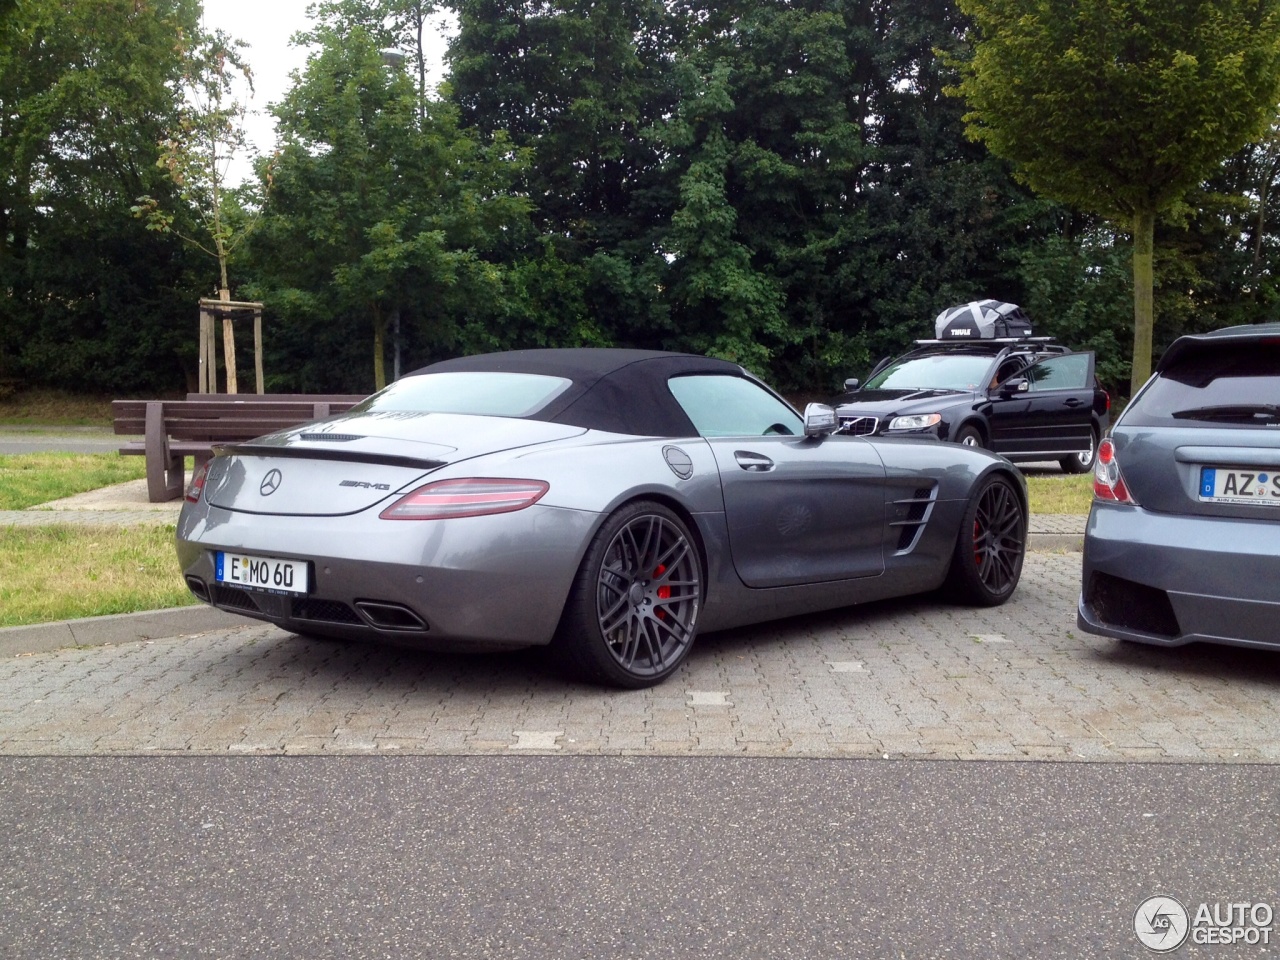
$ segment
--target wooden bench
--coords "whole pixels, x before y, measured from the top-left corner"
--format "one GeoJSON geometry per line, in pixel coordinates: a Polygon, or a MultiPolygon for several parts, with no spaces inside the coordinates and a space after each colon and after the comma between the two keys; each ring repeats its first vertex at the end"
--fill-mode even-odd
{"type": "Polygon", "coordinates": [[[214,445],[250,440],[274,432],[344,412],[365,398],[358,395],[318,395],[280,394],[268,395],[188,394],[186,400],[117,400],[112,402],[114,432],[119,435],[143,436],[142,440],[128,442],[118,450],[123,455],[145,455],[148,496],[151,502],[163,502],[181,497],[185,488],[184,457],[193,456],[197,467],[211,458],[214,445]]]}

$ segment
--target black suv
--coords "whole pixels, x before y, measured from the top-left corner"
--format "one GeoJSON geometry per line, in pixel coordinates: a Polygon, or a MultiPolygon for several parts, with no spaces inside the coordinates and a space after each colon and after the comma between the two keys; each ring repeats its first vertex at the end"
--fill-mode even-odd
{"type": "Polygon", "coordinates": [[[966,340],[920,340],[914,349],[897,358],[880,361],[865,383],[847,379],[846,392],[833,401],[843,432],[859,435],[922,437],[988,448],[1014,462],[1057,460],[1065,472],[1081,473],[1092,469],[1099,441],[1108,426],[1110,399],[1095,378],[1093,352],[1074,352],[1046,337],[1024,336],[966,340]]]}

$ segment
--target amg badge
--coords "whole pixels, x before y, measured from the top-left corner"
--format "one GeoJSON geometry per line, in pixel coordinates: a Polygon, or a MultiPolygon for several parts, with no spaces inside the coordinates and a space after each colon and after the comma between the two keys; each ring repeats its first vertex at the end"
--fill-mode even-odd
{"type": "Polygon", "coordinates": [[[370,489],[382,491],[389,491],[391,488],[389,484],[383,483],[372,483],[364,481],[350,480],[342,480],[339,485],[343,487],[351,487],[363,489],[370,489]]]}

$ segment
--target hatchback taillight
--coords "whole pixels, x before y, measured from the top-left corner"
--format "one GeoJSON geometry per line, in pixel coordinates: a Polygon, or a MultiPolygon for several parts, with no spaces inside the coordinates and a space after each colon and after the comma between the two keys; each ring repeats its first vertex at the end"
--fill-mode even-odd
{"type": "Polygon", "coordinates": [[[534,504],[548,491],[549,485],[544,481],[517,479],[467,478],[432,482],[420,487],[399,500],[380,514],[381,519],[396,520],[425,520],[479,516],[518,511],[534,504]]]}
{"type": "Polygon", "coordinates": [[[1138,503],[1129,492],[1122,476],[1116,455],[1116,450],[1113,441],[1109,438],[1102,441],[1098,449],[1094,473],[1093,487],[1095,498],[1106,501],[1135,505],[1138,503]]]}
{"type": "Polygon", "coordinates": [[[196,503],[200,500],[207,477],[209,462],[205,461],[196,468],[189,484],[186,489],[184,497],[187,502],[196,503]]]}

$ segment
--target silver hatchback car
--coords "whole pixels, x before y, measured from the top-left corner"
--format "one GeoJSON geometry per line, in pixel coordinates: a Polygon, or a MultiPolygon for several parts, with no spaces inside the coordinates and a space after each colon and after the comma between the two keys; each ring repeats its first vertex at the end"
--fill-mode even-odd
{"type": "Polygon", "coordinates": [[[1179,338],[1166,350],[1150,380],[1132,400],[1097,453],[1092,504],[1085,537],[1078,625],[1085,631],[1119,639],[1171,646],[1198,641],[1280,649],[1280,323],[1268,323],[1179,338]]]}

